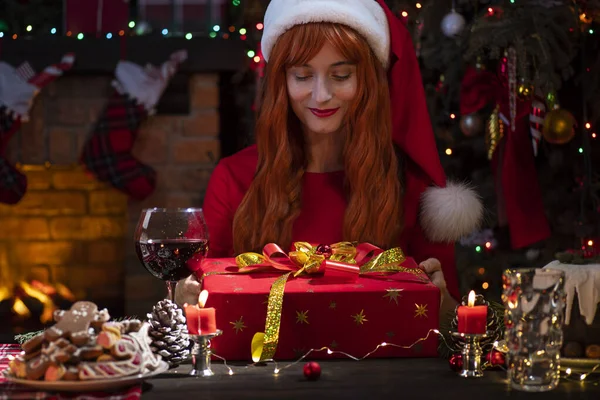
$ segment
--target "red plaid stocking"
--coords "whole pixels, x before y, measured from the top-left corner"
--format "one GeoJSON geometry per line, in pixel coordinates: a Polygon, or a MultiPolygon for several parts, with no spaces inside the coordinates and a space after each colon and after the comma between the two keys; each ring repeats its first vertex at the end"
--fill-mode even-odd
{"type": "Polygon", "coordinates": [[[177,65],[186,58],[186,52],[176,52],[159,68],[150,66],[145,68],[126,61],[119,62],[116,70],[115,93],[111,96],[105,109],[101,115],[85,145],[80,160],[99,181],[106,182],[136,200],[140,201],[148,197],[154,190],[156,183],[156,173],[151,167],[140,162],[131,153],[137,137],[140,124],[153,110],[176,69],[177,65]]]}
{"type": "Polygon", "coordinates": [[[40,89],[63,74],[63,72],[71,68],[75,57],[71,54],[67,54],[62,59],[60,63],[46,67],[40,74],[36,74],[27,62],[16,69],[5,63],[0,63],[0,202],[8,204],[15,204],[19,202],[27,190],[27,178],[6,160],[5,154],[8,142],[21,125],[21,121],[27,121],[29,110],[34,98],[40,89]]]}

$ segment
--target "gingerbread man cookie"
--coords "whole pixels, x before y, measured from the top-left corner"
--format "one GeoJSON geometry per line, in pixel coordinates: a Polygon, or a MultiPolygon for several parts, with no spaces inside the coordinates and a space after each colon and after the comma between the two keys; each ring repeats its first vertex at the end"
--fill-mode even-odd
{"type": "Polygon", "coordinates": [[[72,305],[71,309],[67,311],[60,310],[54,313],[56,324],[50,328],[46,330],[44,335],[46,340],[53,341],[63,337],[69,338],[74,345],[81,346],[87,344],[91,338],[89,332],[90,324],[100,318],[97,305],[91,302],[85,301],[79,301],[72,305]]]}

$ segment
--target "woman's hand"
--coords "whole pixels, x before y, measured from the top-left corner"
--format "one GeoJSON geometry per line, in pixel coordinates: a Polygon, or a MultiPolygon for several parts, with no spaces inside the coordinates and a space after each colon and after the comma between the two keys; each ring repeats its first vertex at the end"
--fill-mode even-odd
{"type": "Polygon", "coordinates": [[[441,293],[440,316],[440,327],[447,321],[444,321],[452,315],[457,304],[456,300],[451,296],[447,288],[440,261],[434,258],[429,258],[419,264],[419,267],[427,274],[434,285],[439,288],[441,293]]]}
{"type": "Polygon", "coordinates": [[[439,288],[442,292],[446,291],[447,293],[447,288],[442,269],[441,264],[439,260],[435,258],[429,258],[418,265],[429,277],[433,284],[439,288]]]}
{"type": "Polygon", "coordinates": [[[176,304],[182,307],[184,303],[193,304],[197,304],[199,295],[201,291],[201,287],[199,282],[194,274],[189,276],[189,277],[178,282],[175,292],[175,300],[176,304]]]}

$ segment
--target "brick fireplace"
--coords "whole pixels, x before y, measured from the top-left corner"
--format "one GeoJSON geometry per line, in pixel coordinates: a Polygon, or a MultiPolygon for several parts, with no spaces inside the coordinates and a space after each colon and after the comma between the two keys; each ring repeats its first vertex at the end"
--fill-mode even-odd
{"type": "Polygon", "coordinates": [[[35,99],[30,119],[11,140],[8,155],[11,162],[16,163],[29,180],[28,192],[18,205],[0,205],[0,297],[3,288],[22,280],[36,279],[43,282],[64,284],[77,298],[93,300],[109,308],[113,314],[144,317],[154,303],[166,295],[164,283],[152,277],[141,265],[135,255],[132,236],[139,212],[146,207],[179,207],[200,206],[210,174],[220,155],[219,75],[215,73],[192,73],[184,77],[189,95],[189,112],[181,115],[161,114],[149,117],[142,127],[134,152],[135,157],[157,169],[158,183],[155,193],[142,203],[132,201],[119,192],[87,175],[77,163],[83,143],[102,110],[110,91],[110,75],[66,75],[48,87],[35,99]]]}

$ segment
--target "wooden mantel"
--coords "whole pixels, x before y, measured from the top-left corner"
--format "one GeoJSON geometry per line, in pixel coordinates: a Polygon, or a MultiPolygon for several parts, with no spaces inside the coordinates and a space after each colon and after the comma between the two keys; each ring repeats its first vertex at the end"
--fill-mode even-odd
{"type": "Polygon", "coordinates": [[[63,54],[73,52],[76,56],[76,62],[70,73],[113,73],[123,51],[127,60],[143,65],[150,63],[158,65],[167,59],[172,52],[182,49],[188,49],[188,60],[180,66],[179,71],[184,73],[201,72],[233,71],[242,69],[247,59],[247,44],[239,40],[214,39],[203,37],[188,39],[179,37],[175,38],[167,38],[160,36],[135,36],[122,38],[116,35],[112,39],[87,37],[81,40],[72,37],[52,36],[13,39],[6,35],[0,39],[0,60],[16,66],[27,60],[35,70],[40,71],[46,66],[58,62],[63,54]]]}

